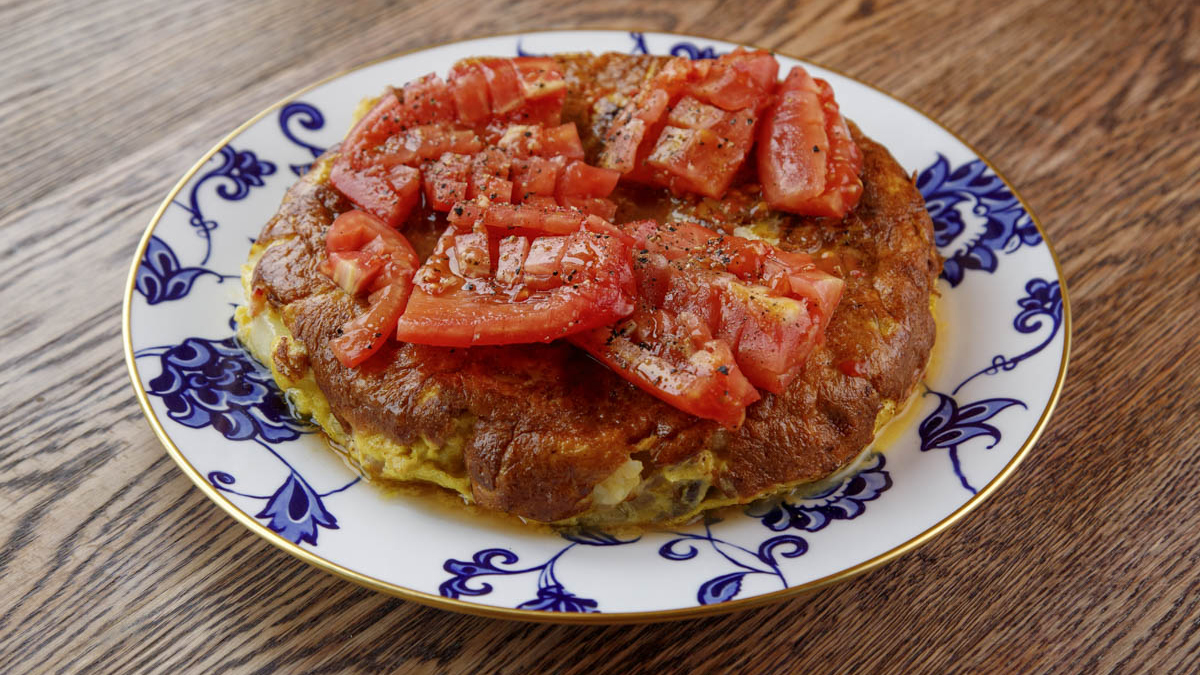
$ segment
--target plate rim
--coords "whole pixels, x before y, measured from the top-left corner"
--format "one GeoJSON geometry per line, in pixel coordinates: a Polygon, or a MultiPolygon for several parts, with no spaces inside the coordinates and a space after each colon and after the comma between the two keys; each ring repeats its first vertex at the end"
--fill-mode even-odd
{"type": "MultiPolygon", "coordinates": [[[[155,211],[138,244],[127,279],[122,307],[122,343],[127,368],[137,400],[154,434],[179,467],[205,496],[245,527],[279,549],[319,569],[372,590],[433,607],[479,616],[543,623],[582,624],[626,624],[684,620],[744,610],[792,598],[856,577],[918,548],[969,514],[1011,477],[1045,430],[1060,398],[1068,368],[1072,342],[1072,316],[1067,285],[1061,262],[1040,220],[1006,176],[987,157],[952,129],[909,101],[844,72],[821,63],[773,49],[767,50],[833,72],[905,105],[955,138],[999,177],[1029,215],[1050,254],[1060,288],[1063,308],[1063,347],[1058,372],[1049,399],[1033,429],[1009,462],[977,493],[933,525],[900,544],[869,559],[820,578],[769,593],[713,605],[700,605],[670,609],[604,613],[564,613],[502,607],[468,602],[408,588],[367,575],[328,560],[288,540],[244,512],[206,480],[171,439],[151,405],[141,381],[132,344],[131,314],[138,269],[153,232],[175,197],[215,154],[246,130],[280,108],[319,86],[374,65],[442,46],[483,39],[543,34],[582,33],[629,33],[630,28],[573,28],[507,32],[463,37],[401,51],[363,62],[306,85],[268,106],[224,136],[181,176],[155,211]]],[[[649,29],[643,33],[737,44],[752,48],[767,48],[701,34],[649,29]]]]}

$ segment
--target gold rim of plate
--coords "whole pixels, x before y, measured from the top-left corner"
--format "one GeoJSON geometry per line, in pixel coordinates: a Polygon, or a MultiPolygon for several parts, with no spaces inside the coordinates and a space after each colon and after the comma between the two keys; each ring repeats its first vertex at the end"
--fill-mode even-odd
{"type": "MultiPolygon", "coordinates": [[[[938,522],[907,541],[872,558],[822,578],[769,593],[718,604],[649,611],[606,613],[555,613],[477,604],[410,589],[371,577],[332,562],[288,540],[237,507],[205,479],[170,438],[155,413],[142,386],[132,346],[131,309],[138,267],[155,228],[174,198],[209,159],[241,133],[271,113],[317,87],[364,68],[432,48],[478,39],[570,32],[628,32],[632,29],[578,29],[522,31],[470,37],[419,47],[372,60],[317,81],[272,104],[233,130],[212,147],[179,179],[155,212],[137,247],[125,289],[122,312],[123,350],[138,402],[156,436],[179,467],[206,496],[237,521],[273,545],[315,567],[371,589],[430,606],[480,616],[548,623],[593,624],[642,623],[688,619],[748,609],[787,599],[858,576],[919,547],[968,514],[994,492],[1012,475],[1045,429],[1059,399],[1068,368],[1072,321],[1066,281],[1057,255],[1040,220],[1010,182],[983,154],[952,130],[911,103],[846,73],[807,59],[784,55],[826,69],[878,92],[913,109],[966,146],[1001,179],[1031,217],[1053,261],[1062,296],[1064,341],[1061,360],[1053,391],[1037,423],[1016,454],[998,474],[966,502],[938,522]]],[[[661,31],[645,31],[649,33],[724,42],[729,40],[701,35],[661,31]]]]}

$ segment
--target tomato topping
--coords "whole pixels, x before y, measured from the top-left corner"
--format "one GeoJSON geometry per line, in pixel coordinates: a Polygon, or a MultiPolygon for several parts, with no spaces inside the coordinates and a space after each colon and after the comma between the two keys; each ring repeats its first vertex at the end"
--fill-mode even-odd
{"type": "Polygon", "coordinates": [[[570,234],[580,229],[587,216],[577,210],[553,205],[544,206],[527,203],[522,205],[500,204],[493,204],[483,207],[474,203],[464,203],[456,204],[448,218],[449,222],[462,228],[478,222],[487,227],[503,231],[507,234],[546,234],[563,235],[570,234]]]}
{"type": "Polygon", "coordinates": [[[398,113],[400,102],[395,94],[389,93],[380,99],[378,103],[359,120],[347,135],[340,147],[340,157],[348,157],[357,165],[365,153],[386,141],[392,135],[399,130],[398,113]]]}
{"type": "Polygon", "coordinates": [[[347,252],[330,252],[323,266],[322,272],[328,269],[327,274],[344,290],[352,295],[356,295],[366,291],[383,266],[384,260],[375,254],[363,251],[351,251],[347,252]]]}
{"type": "Polygon", "coordinates": [[[516,111],[512,116],[515,121],[553,126],[561,123],[561,113],[567,92],[566,83],[557,63],[553,59],[541,57],[517,57],[512,60],[521,76],[523,92],[526,101],[524,106],[516,111]]]}
{"type": "Polygon", "coordinates": [[[403,281],[387,285],[375,296],[368,310],[343,326],[340,335],[329,343],[336,358],[345,366],[350,368],[356,367],[379,350],[393,332],[397,319],[404,310],[412,291],[411,281],[403,281]]]}
{"type": "Polygon", "coordinates": [[[454,130],[438,125],[427,125],[410,128],[391,137],[380,146],[378,154],[371,156],[368,162],[389,166],[400,164],[410,164],[439,157],[446,152],[469,154],[480,151],[483,147],[482,141],[470,130],[454,130]]]}
{"type": "Polygon", "coordinates": [[[437,211],[448,211],[455,203],[466,199],[471,170],[472,158],[466,155],[454,153],[445,153],[438,159],[424,165],[423,185],[427,207],[437,211]]]}
{"type": "Polygon", "coordinates": [[[511,59],[520,74],[524,97],[528,100],[535,100],[549,97],[566,96],[566,84],[558,65],[554,59],[547,57],[531,57],[527,56],[511,59]]]}
{"type": "Polygon", "coordinates": [[[672,99],[677,98],[692,71],[693,66],[687,59],[676,58],[667,62],[618,114],[605,134],[603,147],[598,162],[599,166],[628,174],[636,169],[648,150],[640,150],[647,141],[657,138],[662,119],[672,99]]]}
{"type": "Polygon", "coordinates": [[[390,227],[397,227],[403,223],[416,205],[419,198],[420,171],[406,166],[396,166],[389,169],[381,164],[354,169],[349,161],[334,162],[330,176],[331,184],[360,208],[373,214],[390,227]]]}
{"type": "Polygon", "coordinates": [[[677,192],[692,192],[715,198],[722,196],[732,183],[735,174],[745,161],[753,141],[753,132],[756,119],[751,110],[730,113],[685,96],[673,109],[661,134],[646,162],[650,166],[660,170],[665,174],[657,177],[659,183],[677,192]]]}
{"type": "Polygon", "coordinates": [[[355,367],[377,351],[391,334],[411,292],[411,280],[420,261],[406,238],[379,219],[364,211],[352,210],[339,215],[326,233],[327,257],[319,269],[351,295],[360,295],[372,290],[369,309],[342,327],[340,336],[331,342],[331,349],[345,367],[355,367]]]}
{"type": "Polygon", "coordinates": [[[450,86],[454,97],[456,114],[459,121],[469,125],[473,125],[486,119],[491,115],[487,80],[481,69],[477,67],[469,67],[456,71],[452,70],[450,86]]]}
{"type": "Polygon", "coordinates": [[[551,127],[527,125],[512,125],[507,128],[497,142],[497,146],[516,158],[523,158],[532,156],[551,157],[563,157],[569,160],[582,160],[584,156],[582,144],[574,122],[551,127]]]}
{"type": "Polygon", "coordinates": [[[512,166],[513,197],[512,201],[517,203],[527,201],[529,197],[537,195],[549,196],[554,194],[558,181],[559,174],[564,160],[559,160],[533,156],[514,160],[512,166]]]}
{"type": "Polygon", "coordinates": [[[455,221],[441,237],[434,252],[416,275],[416,287],[396,328],[398,340],[441,346],[463,346],[545,342],[614,322],[633,311],[634,285],[628,248],[621,239],[582,228],[577,216],[574,230],[564,236],[511,236],[485,225],[489,213],[500,209],[505,215],[491,220],[505,220],[509,215],[523,213],[523,207],[470,205],[473,209],[454,207],[455,221]],[[497,250],[493,270],[490,251],[497,250]]]}
{"type": "Polygon", "coordinates": [[[859,175],[862,168],[861,154],[852,139],[839,111],[828,83],[812,79],[802,67],[793,68],[779,90],[779,101],[767,113],[760,130],[757,157],[759,175],[766,201],[774,208],[804,215],[843,217],[856,203],[863,189],[859,175]]]}
{"type": "Polygon", "coordinates": [[[404,86],[399,121],[402,127],[425,125],[452,122],[455,117],[455,99],[447,85],[440,77],[431,73],[409,83],[404,86]]]}
{"type": "Polygon", "coordinates": [[[842,291],[843,281],[820,270],[814,261],[805,254],[782,251],[764,242],[721,234],[692,223],[680,222],[661,226],[645,220],[629,228],[638,249],[647,252],[643,257],[661,256],[669,263],[664,266],[638,265],[638,275],[651,278],[641,286],[655,306],[675,311],[690,311],[703,319],[715,336],[728,342],[742,371],[755,386],[780,394],[802,370],[807,356],[820,341],[842,291]]]}
{"type": "Polygon", "coordinates": [[[617,206],[615,202],[605,198],[585,196],[565,195],[557,200],[559,205],[577,210],[583,214],[599,217],[607,221],[613,220],[617,211],[617,206]]]}
{"type": "Polygon", "coordinates": [[[486,59],[481,62],[487,82],[490,96],[491,106],[493,114],[501,115],[513,111],[524,103],[523,88],[517,71],[510,59],[486,59]]]}
{"type": "Polygon", "coordinates": [[[566,85],[558,65],[553,59],[540,57],[499,58],[498,57],[464,59],[451,68],[450,78],[458,119],[465,124],[476,125],[490,117],[529,124],[556,125],[560,123],[562,106],[566,96],[566,85]]]}
{"type": "Polygon", "coordinates": [[[722,196],[745,161],[753,143],[758,111],[768,99],[779,65],[769,53],[737,51],[714,62],[670,60],[619,113],[606,133],[599,161],[600,166],[619,171],[630,179],[668,187],[676,192],[691,192],[715,198],[722,196]]]}
{"type": "Polygon", "coordinates": [[[778,63],[770,53],[762,50],[749,52],[739,48],[733,52],[722,56],[712,63],[710,70],[702,81],[689,87],[695,96],[727,111],[735,111],[750,107],[760,107],[775,86],[779,67],[778,63]]]}
{"type": "Polygon", "coordinates": [[[641,307],[627,321],[570,336],[569,341],[588,352],[621,376],[643,390],[681,410],[702,418],[714,420],[728,428],[735,429],[744,421],[745,407],[759,399],[759,394],[740,371],[727,344],[713,337],[705,325],[692,314],[678,314],[641,307]]]}
{"type": "Polygon", "coordinates": [[[576,160],[567,165],[558,179],[555,190],[555,195],[560,199],[564,196],[580,196],[607,197],[616,187],[620,175],[617,171],[590,166],[583,162],[576,160]]]}

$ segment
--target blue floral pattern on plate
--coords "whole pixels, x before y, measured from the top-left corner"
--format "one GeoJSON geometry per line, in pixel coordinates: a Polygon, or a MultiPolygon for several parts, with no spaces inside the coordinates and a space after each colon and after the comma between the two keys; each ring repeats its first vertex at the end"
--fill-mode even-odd
{"type": "Polygon", "coordinates": [[[294,417],[268,370],[255,363],[233,337],[217,340],[189,337],[179,344],[138,350],[136,358],[158,357],[161,373],[148,381],[148,393],[162,399],[169,418],[184,426],[195,429],[211,427],[230,441],[251,440],[263,447],[286,467],[288,473],[280,487],[272,495],[256,495],[231,489],[236,480],[229,472],[213,471],[208,474],[208,481],[221,491],[267,502],[256,517],[266,519],[268,527],[295,543],[306,542],[315,546],[319,528],[338,529],[337,521],[321,498],[343,491],[358,482],[358,478],[330,491],[320,493],[272,446],[314,431],[313,426],[294,417]]]}
{"type": "Polygon", "coordinates": [[[761,520],[763,525],[772,530],[781,531],[792,529],[814,532],[821,530],[834,521],[854,519],[864,513],[867,502],[876,500],[893,485],[891,476],[884,468],[886,461],[883,454],[874,451],[859,470],[851,477],[818,493],[803,497],[786,496],[773,499],[765,499],[746,507],[746,514],[761,520]]]}
{"type": "Polygon", "coordinates": [[[230,144],[222,147],[214,158],[220,164],[206,172],[191,185],[187,202],[173,202],[189,213],[189,223],[205,242],[205,252],[199,264],[205,266],[212,252],[211,233],[218,227],[218,223],[204,216],[200,202],[201,188],[211,181],[217,181],[216,194],[226,201],[240,201],[249,194],[251,189],[265,185],[264,177],[274,174],[276,170],[274,163],[259,159],[253,151],[236,151],[230,144]]]}
{"type": "Polygon", "coordinates": [[[1022,362],[1042,351],[1056,336],[1063,322],[1063,307],[1059,282],[1035,278],[1025,284],[1027,295],[1016,301],[1021,310],[1013,321],[1013,327],[1021,334],[1035,333],[1045,327],[1043,316],[1049,320],[1049,334],[1036,346],[1011,358],[1000,355],[993,357],[991,364],[967,377],[948,395],[928,388],[924,396],[935,395],[939,402],[937,408],[925,417],[918,428],[921,452],[939,449],[947,450],[954,472],[963,488],[973,494],[977,492],[964,473],[959,454],[959,446],[970,439],[987,436],[993,440],[986,448],[993,448],[1001,441],[1002,433],[998,427],[987,422],[1004,410],[1014,406],[1028,408],[1025,402],[1014,398],[1004,397],[983,398],[962,405],[953,397],[967,384],[981,375],[992,375],[1013,370],[1022,362]]]}
{"type": "Polygon", "coordinates": [[[151,236],[136,274],[135,289],[152,305],[162,302],[181,299],[190,292],[193,284],[199,277],[206,275],[216,276],[218,283],[237,276],[222,274],[201,266],[182,266],[174,251],[159,237],[151,236]]]}
{"type": "MultiPolygon", "coordinates": [[[[285,105],[280,111],[278,120],[281,131],[286,138],[294,144],[308,151],[314,159],[318,157],[326,150],[322,146],[300,139],[292,129],[291,120],[297,120],[302,128],[312,131],[324,128],[325,120],[324,116],[316,106],[305,102],[297,101],[285,105]]],[[[297,176],[303,176],[311,167],[311,162],[289,164],[289,168],[297,176]]]]}
{"type": "Polygon", "coordinates": [[[470,561],[448,559],[442,568],[453,576],[439,586],[439,593],[444,597],[457,599],[463,596],[482,596],[490,593],[495,589],[490,583],[481,581],[475,586],[471,582],[479,577],[490,576],[518,576],[536,572],[536,598],[520,603],[517,608],[543,611],[596,613],[600,611],[596,600],[576,596],[566,590],[555,574],[555,566],[564,555],[578,546],[620,546],[637,542],[641,537],[625,540],[600,531],[585,530],[560,533],[569,543],[541,564],[522,568],[503,567],[516,564],[520,558],[510,550],[502,548],[491,548],[476,552],[470,561]]]}
{"type": "Polygon", "coordinates": [[[973,160],[951,169],[948,159],[939,153],[936,161],[918,174],[917,187],[924,197],[935,228],[935,241],[945,257],[942,275],[953,287],[961,283],[967,270],[994,272],[997,268],[1000,253],[1010,253],[1023,246],[1033,246],[1041,243],[1041,236],[1028,213],[1002,180],[990,170],[982,160],[973,160]],[[970,231],[964,215],[984,221],[978,232],[970,231]],[[964,235],[968,240],[962,245],[951,246],[964,235]]]}

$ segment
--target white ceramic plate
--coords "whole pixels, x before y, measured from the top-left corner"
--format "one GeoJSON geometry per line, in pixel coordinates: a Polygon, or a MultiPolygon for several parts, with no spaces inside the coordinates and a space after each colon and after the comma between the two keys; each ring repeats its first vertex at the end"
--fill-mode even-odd
{"type": "MultiPolygon", "coordinates": [[[[292,419],[269,375],[242,352],[232,338],[231,317],[241,292],[237,278],[251,242],[297,177],[320,151],[340,140],[360,99],[472,55],[612,50],[708,58],[736,47],[730,43],[678,35],[603,31],[558,31],[486,38],[439,46],[377,62],[318,84],[264,111],[226,138],[189,171],[162,204],[138,249],[125,298],[125,345],[132,381],[153,428],[179,465],[211,499],[261,537],[312,564],[387,593],[456,610],[518,618],[567,621],[654,620],[690,616],[778,599],[862,572],[920,544],[974,507],[1014,470],[1047,422],[1065,376],[1070,334],[1069,307],[1056,260],[1031,213],[986,161],[946,129],[905,104],[846,76],[806,63],[811,73],[831,81],[844,113],[915,173],[937,227],[937,242],[945,258],[937,351],[924,388],[887,440],[821,493],[752,506],[718,521],[627,539],[596,533],[571,539],[481,521],[414,497],[385,493],[359,480],[310,428],[292,419]]],[[[799,61],[780,56],[783,72],[799,61]]]]}

